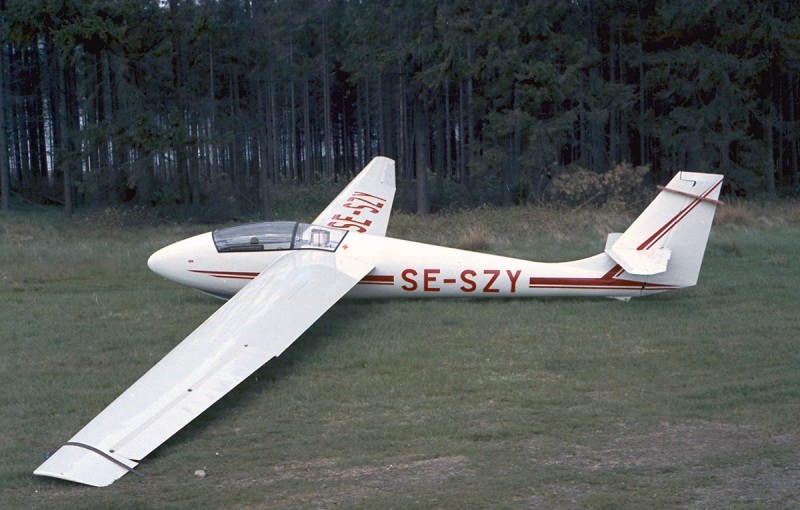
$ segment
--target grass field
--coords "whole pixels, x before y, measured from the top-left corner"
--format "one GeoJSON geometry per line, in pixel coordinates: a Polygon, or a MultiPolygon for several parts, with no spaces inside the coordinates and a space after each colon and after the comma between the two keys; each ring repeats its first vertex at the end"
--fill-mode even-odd
{"type": "MultiPolygon", "coordinates": [[[[103,490],[31,475],[46,453],[67,440],[219,306],[220,302],[163,280],[149,272],[144,261],[156,248],[211,227],[175,224],[137,227],[116,211],[64,221],[54,214],[34,211],[0,217],[0,508],[741,508],[797,508],[800,504],[800,205],[736,205],[723,208],[714,227],[698,287],[624,303],[606,299],[385,301],[339,303],[278,359],[268,364],[140,463],[140,476],[129,475],[103,490]],[[195,469],[206,469],[208,477],[194,477],[195,469]]],[[[607,232],[623,230],[634,214],[518,208],[452,213],[423,220],[400,213],[393,218],[390,236],[460,246],[487,246],[490,252],[539,260],[565,260],[600,252],[607,232]]]]}

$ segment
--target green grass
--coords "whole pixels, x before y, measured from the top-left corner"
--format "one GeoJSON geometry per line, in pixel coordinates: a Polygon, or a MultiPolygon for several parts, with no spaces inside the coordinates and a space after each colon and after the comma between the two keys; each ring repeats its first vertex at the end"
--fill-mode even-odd
{"type": "MultiPolygon", "coordinates": [[[[267,365],[140,463],[140,477],[129,475],[103,490],[31,475],[47,451],[67,440],[219,306],[219,302],[151,275],[144,262],[154,249],[209,227],[185,225],[134,227],[112,215],[64,221],[54,215],[34,211],[0,218],[0,508],[306,508],[310,507],[407,508],[789,508],[800,504],[800,350],[800,291],[800,223],[796,208],[736,207],[713,229],[698,287],[624,303],[599,299],[340,302],[282,356],[267,365]],[[209,473],[203,480],[192,476],[201,467],[209,473]]],[[[539,260],[559,260],[590,255],[602,248],[606,231],[624,229],[633,215],[520,208],[451,213],[423,220],[399,213],[393,220],[390,235],[457,246],[483,240],[493,252],[539,260]]]]}

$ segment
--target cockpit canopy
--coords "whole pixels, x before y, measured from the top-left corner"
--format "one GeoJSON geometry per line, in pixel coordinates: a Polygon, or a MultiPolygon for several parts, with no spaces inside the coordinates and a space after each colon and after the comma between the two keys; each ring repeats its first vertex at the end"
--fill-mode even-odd
{"type": "Polygon", "coordinates": [[[218,252],[237,252],[312,249],[335,251],[348,231],[294,222],[265,222],[232,227],[215,231],[211,234],[218,252]]]}

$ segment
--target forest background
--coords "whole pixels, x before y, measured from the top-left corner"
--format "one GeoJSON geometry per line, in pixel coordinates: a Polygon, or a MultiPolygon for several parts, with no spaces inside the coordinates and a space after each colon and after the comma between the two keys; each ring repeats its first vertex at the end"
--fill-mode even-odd
{"type": "Polygon", "coordinates": [[[13,197],[62,207],[67,216],[80,207],[100,207],[128,203],[167,208],[185,216],[220,219],[244,215],[272,218],[275,190],[303,189],[346,181],[376,154],[397,159],[399,207],[424,214],[442,208],[592,200],[598,188],[634,178],[664,182],[679,169],[725,173],[727,194],[774,197],[799,193],[797,116],[800,108],[800,3],[786,0],[736,2],[667,0],[537,0],[270,1],[244,0],[0,0],[2,47],[0,58],[0,208],[9,209],[13,197]]]}

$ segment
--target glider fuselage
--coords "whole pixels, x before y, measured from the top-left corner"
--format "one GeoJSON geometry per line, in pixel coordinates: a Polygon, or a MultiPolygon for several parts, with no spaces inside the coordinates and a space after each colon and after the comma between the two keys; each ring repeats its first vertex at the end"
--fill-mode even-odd
{"type": "MultiPolygon", "coordinates": [[[[334,250],[376,266],[344,298],[355,299],[461,297],[473,298],[559,296],[591,296],[630,297],[673,289],[677,286],[645,277],[625,274],[609,256],[602,253],[579,261],[556,263],[544,263],[378,236],[348,232],[334,250]]],[[[210,232],[171,245],[156,253],[149,262],[152,269],[166,278],[222,298],[230,298],[288,250],[228,252],[218,252],[210,232]]]]}

